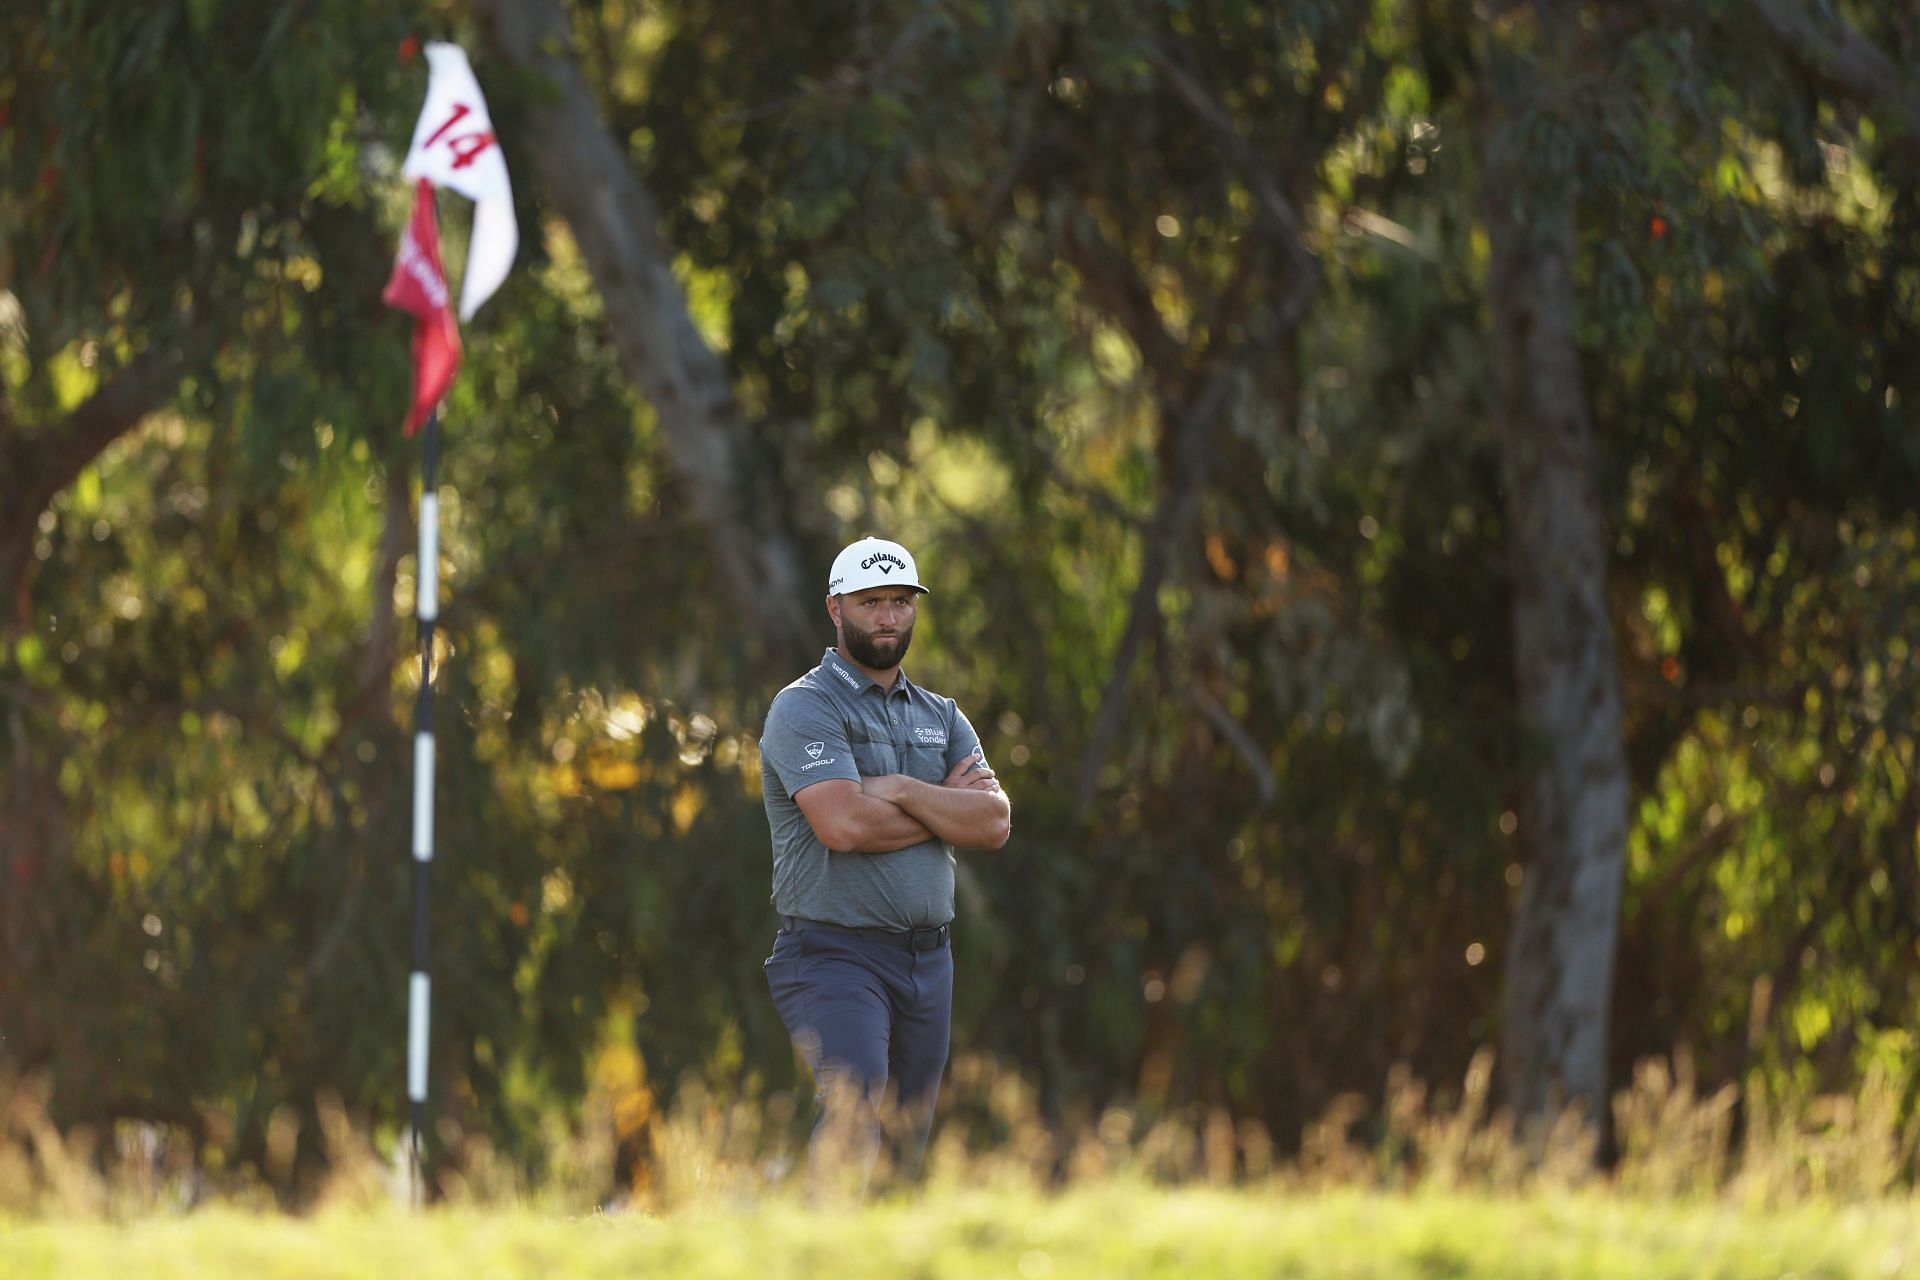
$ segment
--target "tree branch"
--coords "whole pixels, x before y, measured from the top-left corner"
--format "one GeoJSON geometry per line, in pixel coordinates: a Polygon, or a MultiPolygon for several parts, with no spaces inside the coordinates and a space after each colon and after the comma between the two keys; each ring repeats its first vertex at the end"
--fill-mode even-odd
{"type": "Polygon", "coordinates": [[[1249,250],[1231,289],[1217,302],[1214,331],[1226,335],[1240,316],[1257,315],[1246,336],[1221,350],[1211,347],[1199,355],[1205,376],[1189,395],[1181,392],[1191,382],[1182,375],[1192,355],[1165,330],[1145,282],[1124,255],[1089,225],[1080,235],[1062,234],[1089,291],[1104,303],[1131,335],[1154,379],[1161,420],[1165,493],[1143,537],[1143,561],[1126,628],[1081,763],[1075,808],[1084,824],[1099,788],[1099,775],[1121,729],[1127,684],[1143,647],[1163,624],[1157,597],[1173,565],[1174,554],[1194,531],[1215,453],[1214,443],[1233,393],[1240,388],[1252,360],[1269,354],[1296,326],[1304,313],[1297,305],[1312,296],[1318,275],[1299,280],[1273,311],[1265,311],[1271,254],[1258,242],[1249,250]]]}
{"type": "Polygon", "coordinates": [[[1751,6],[1786,58],[1820,87],[1871,111],[1886,128],[1890,147],[1908,164],[1920,172],[1920,84],[1882,51],[1842,20],[1836,31],[1814,20],[1811,6],[1784,0],[1752,0],[1751,6]]]}
{"type": "Polygon", "coordinates": [[[746,518],[741,460],[750,447],[747,426],[722,363],[696,329],[660,231],[657,206],[630,167],[625,151],[607,130],[573,54],[570,28],[555,0],[476,0],[475,9],[490,26],[495,46],[508,61],[540,82],[528,116],[538,143],[529,148],[535,169],[574,235],[598,287],[619,363],[656,410],[671,464],[711,542],[714,576],[731,592],[743,620],[767,647],[785,658],[808,654],[816,633],[800,603],[805,596],[798,552],[787,537],[770,529],[753,530],[746,518]]]}
{"type": "Polygon", "coordinates": [[[1196,687],[1189,691],[1190,700],[1205,720],[1215,728],[1240,757],[1254,780],[1257,790],[1257,807],[1262,810],[1270,808],[1277,798],[1278,786],[1270,761],[1250,732],[1236,720],[1222,705],[1203,690],[1196,687]]]}
{"type": "Polygon", "coordinates": [[[1162,621],[1158,598],[1172,565],[1176,548],[1183,543],[1199,512],[1201,496],[1206,483],[1211,443],[1239,370],[1239,362],[1223,362],[1184,413],[1171,420],[1177,465],[1144,541],[1144,560],[1133,598],[1128,624],[1115,656],[1114,666],[1082,759],[1076,805],[1081,822],[1086,821],[1099,786],[1099,776],[1120,729],[1126,703],[1125,690],[1135,664],[1149,637],[1159,632],[1162,621]]]}
{"type": "Polygon", "coordinates": [[[130,431],[162,404],[173,389],[187,355],[177,343],[151,347],[115,373],[59,424],[27,436],[20,435],[9,414],[6,435],[0,435],[0,455],[7,464],[0,476],[0,599],[13,599],[12,622],[23,631],[31,626],[30,588],[35,564],[31,551],[39,517],[49,503],[113,442],[130,431]]]}
{"type": "Polygon", "coordinates": [[[1302,242],[1303,225],[1296,211],[1271,177],[1270,165],[1263,163],[1201,82],[1165,54],[1154,52],[1149,58],[1157,75],[1217,141],[1255,198],[1256,207],[1283,253],[1286,267],[1282,273],[1290,283],[1276,305],[1277,327],[1282,331],[1292,328],[1302,318],[1320,282],[1319,266],[1302,242]]]}
{"type": "Polygon", "coordinates": [[[1152,292],[1121,248],[1114,245],[1089,214],[1070,212],[1061,219],[1058,241],[1060,249],[1100,308],[1122,328],[1141,356],[1143,366],[1159,381],[1162,397],[1174,394],[1175,385],[1168,381],[1186,365],[1185,349],[1172,337],[1153,302],[1152,292]]]}

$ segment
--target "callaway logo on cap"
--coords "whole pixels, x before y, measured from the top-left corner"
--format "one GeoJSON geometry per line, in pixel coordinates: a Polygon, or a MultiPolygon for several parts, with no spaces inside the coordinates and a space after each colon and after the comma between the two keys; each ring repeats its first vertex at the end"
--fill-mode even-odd
{"type": "Polygon", "coordinates": [[[920,584],[914,557],[901,544],[868,536],[845,547],[834,560],[827,587],[828,595],[844,594],[881,586],[904,586],[923,593],[928,589],[920,584]]]}

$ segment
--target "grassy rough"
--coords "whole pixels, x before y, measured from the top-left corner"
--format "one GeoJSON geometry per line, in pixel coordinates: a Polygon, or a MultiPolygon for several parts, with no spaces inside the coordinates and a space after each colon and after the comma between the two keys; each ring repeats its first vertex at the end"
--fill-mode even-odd
{"type": "Polygon", "coordinates": [[[1718,1201],[1646,1201],[1595,1191],[1501,1196],[1348,1191],[1161,1189],[1117,1181],[1046,1197],[1013,1189],[958,1189],[829,1210],[783,1196],[654,1216],[637,1213],[564,1218],[522,1209],[453,1208],[413,1216],[393,1208],[338,1210],[297,1218],[224,1209],[129,1221],[0,1221],[0,1258],[9,1277],[271,1277],[538,1277],[693,1276],[755,1280],[832,1275],[838,1280],[1021,1276],[1027,1280],[1124,1277],[1467,1278],[1498,1280],[1739,1280],[1746,1277],[1854,1280],[1920,1275],[1920,1216],[1910,1200],[1803,1205],[1755,1213],[1718,1201]]]}

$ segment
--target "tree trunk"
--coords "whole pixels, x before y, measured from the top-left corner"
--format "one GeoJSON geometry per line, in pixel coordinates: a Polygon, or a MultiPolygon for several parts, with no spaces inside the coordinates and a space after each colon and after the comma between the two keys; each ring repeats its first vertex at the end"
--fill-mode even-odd
{"type": "Polygon", "coordinates": [[[495,46],[508,61],[544,82],[527,116],[537,142],[527,149],[549,197],[566,219],[601,294],[618,361],[656,410],[669,458],[712,548],[715,573],[740,610],[739,616],[771,651],[786,660],[817,654],[820,629],[802,603],[824,592],[824,573],[804,576],[792,541],[776,529],[755,529],[748,517],[741,460],[749,449],[748,431],[723,363],[702,339],[692,319],[658,227],[658,211],[618,142],[610,135],[574,58],[567,18],[554,0],[477,0],[475,9],[491,26],[495,46]]]}
{"type": "Polygon", "coordinates": [[[1628,787],[1616,653],[1607,610],[1607,547],[1594,479],[1593,427],[1576,345],[1573,264],[1576,237],[1570,103],[1552,101],[1571,84],[1572,5],[1544,1],[1511,27],[1513,44],[1492,48],[1478,128],[1485,214],[1490,245],[1488,299],[1492,325],[1493,409],[1502,439],[1519,709],[1527,744],[1518,818],[1527,874],[1506,957],[1506,1001],[1502,1053],[1507,1099],[1521,1121],[1542,1117],[1559,1103],[1581,1101],[1602,1119],[1606,1095],[1607,1020],[1616,948],[1628,811],[1628,787]],[[1556,140],[1550,117],[1558,114],[1564,127],[1556,140]],[[1562,142],[1543,156],[1541,138],[1562,142]]]}

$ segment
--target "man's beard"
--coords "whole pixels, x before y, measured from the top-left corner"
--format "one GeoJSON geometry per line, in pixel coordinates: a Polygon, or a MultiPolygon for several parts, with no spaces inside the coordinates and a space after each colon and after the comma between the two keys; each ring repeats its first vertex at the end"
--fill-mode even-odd
{"type": "Polygon", "coordinates": [[[842,620],[843,643],[850,657],[862,666],[877,670],[885,670],[897,666],[905,656],[910,644],[913,627],[912,622],[896,630],[893,637],[897,642],[893,647],[885,649],[876,644],[876,633],[858,630],[852,623],[842,620]]]}

